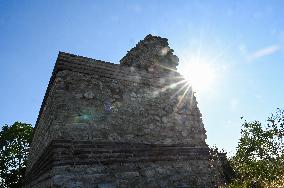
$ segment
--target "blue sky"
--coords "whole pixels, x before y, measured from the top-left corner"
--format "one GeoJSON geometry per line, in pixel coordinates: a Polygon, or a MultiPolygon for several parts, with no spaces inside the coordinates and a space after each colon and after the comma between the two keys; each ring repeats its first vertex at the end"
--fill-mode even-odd
{"type": "Polygon", "coordinates": [[[70,1],[26,1],[0,0],[0,106],[0,125],[11,124],[15,121],[20,121],[34,124],[36,120],[41,104],[58,52],[63,51],[102,60],[118,63],[125,53],[148,34],[158,35],[169,39],[170,46],[180,58],[180,65],[179,70],[185,70],[181,67],[190,67],[191,58],[197,56],[210,66],[214,73],[214,78],[204,89],[197,92],[197,98],[207,132],[207,141],[209,145],[215,145],[229,152],[233,152],[237,144],[242,123],[241,116],[248,120],[264,120],[279,107],[283,108],[284,85],[282,75],[284,68],[284,19],[284,1],[211,1],[207,0],[199,1],[130,1],[70,1]]]}

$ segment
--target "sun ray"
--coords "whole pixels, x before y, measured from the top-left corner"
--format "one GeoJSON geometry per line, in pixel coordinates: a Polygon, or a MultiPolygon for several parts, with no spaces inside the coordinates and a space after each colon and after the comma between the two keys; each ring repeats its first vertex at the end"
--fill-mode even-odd
{"type": "Polygon", "coordinates": [[[183,94],[179,100],[178,105],[177,103],[177,107],[178,109],[185,96],[190,88],[190,87],[188,84],[187,87],[183,94]]]}
{"type": "Polygon", "coordinates": [[[173,83],[169,85],[167,85],[160,90],[163,92],[167,90],[167,89],[171,89],[176,87],[181,84],[187,82],[187,80],[183,79],[183,80],[173,83]]]}
{"type": "Polygon", "coordinates": [[[156,65],[159,66],[163,68],[174,72],[179,72],[177,70],[163,65],[159,64],[156,65]]]}
{"type": "Polygon", "coordinates": [[[189,86],[189,84],[187,81],[183,86],[176,91],[171,97],[171,99],[178,95],[184,88],[189,86]]]}
{"type": "MultiPolygon", "coordinates": [[[[169,85],[167,85],[164,87],[155,91],[154,90],[153,96],[156,97],[158,96],[158,93],[163,92],[164,92],[169,89],[173,89],[177,87],[177,86],[182,84],[186,85],[188,83],[186,79],[183,79],[179,81],[171,84],[169,85]]],[[[179,78],[184,78],[182,77],[176,77],[179,78]]],[[[182,86],[181,90],[183,88],[182,86]]]]}

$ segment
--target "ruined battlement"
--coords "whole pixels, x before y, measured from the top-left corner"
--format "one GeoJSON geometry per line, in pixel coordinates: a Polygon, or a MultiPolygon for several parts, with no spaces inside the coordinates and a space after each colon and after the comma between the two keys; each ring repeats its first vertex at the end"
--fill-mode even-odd
{"type": "Polygon", "coordinates": [[[160,36],[153,36],[149,34],[142,40],[123,57],[120,61],[120,65],[124,66],[135,67],[139,68],[141,70],[145,70],[148,72],[153,72],[157,73],[164,72],[170,72],[173,70],[175,70],[179,60],[177,56],[173,54],[174,49],[173,51],[169,46],[168,41],[168,39],[159,37],[160,36]]]}

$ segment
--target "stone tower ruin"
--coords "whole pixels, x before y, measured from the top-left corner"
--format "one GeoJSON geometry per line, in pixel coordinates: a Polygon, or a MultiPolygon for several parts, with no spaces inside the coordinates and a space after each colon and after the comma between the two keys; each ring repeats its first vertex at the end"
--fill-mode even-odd
{"type": "Polygon", "coordinates": [[[169,187],[212,187],[221,180],[216,169],[210,162],[209,149],[205,141],[206,137],[205,131],[195,97],[190,86],[176,70],[178,59],[168,45],[167,39],[155,36],[148,35],[132,49],[120,61],[120,65],[62,52],[59,53],[36,123],[35,132],[28,159],[25,183],[25,187],[65,187],[106,188],[135,187],[140,188],[169,187]]]}

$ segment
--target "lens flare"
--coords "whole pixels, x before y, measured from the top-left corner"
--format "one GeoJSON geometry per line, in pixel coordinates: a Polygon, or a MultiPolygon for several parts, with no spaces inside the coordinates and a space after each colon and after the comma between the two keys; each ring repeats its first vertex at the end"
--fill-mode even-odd
{"type": "Polygon", "coordinates": [[[185,78],[192,87],[194,91],[198,92],[196,93],[206,92],[211,89],[216,79],[217,73],[216,75],[216,70],[210,65],[213,65],[205,62],[208,62],[204,59],[199,58],[199,59],[193,57],[186,62],[183,63],[179,69],[180,72],[185,78]]]}
{"type": "Polygon", "coordinates": [[[214,69],[208,64],[202,63],[191,63],[186,66],[186,67],[182,69],[181,73],[185,78],[192,86],[195,91],[200,92],[208,91],[208,90],[212,85],[214,82],[216,76],[215,73],[214,69]]]}

